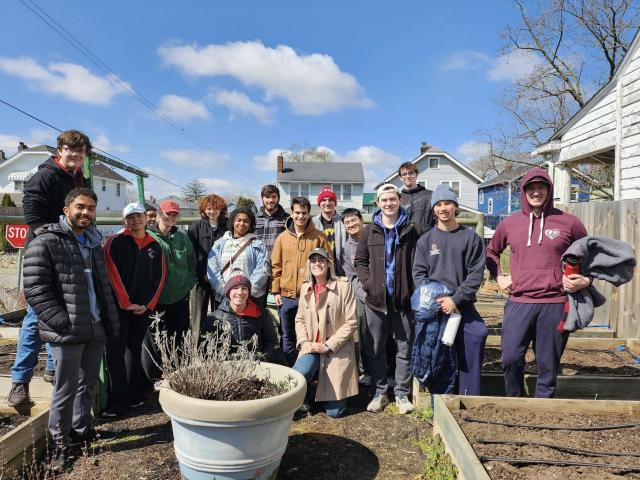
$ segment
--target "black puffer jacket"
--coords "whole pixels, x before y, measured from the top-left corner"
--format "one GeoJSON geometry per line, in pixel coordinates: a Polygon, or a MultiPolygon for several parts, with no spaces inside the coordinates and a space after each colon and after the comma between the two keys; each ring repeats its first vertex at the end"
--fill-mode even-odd
{"type": "Polygon", "coordinates": [[[27,238],[27,245],[34,237],[34,230],[48,223],[56,223],[63,212],[64,200],[66,195],[73,189],[77,187],[89,187],[88,181],[83,178],[82,168],[73,174],[63,169],[56,161],[56,157],[52,156],[38,167],[37,171],[24,187],[23,206],[25,220],[29,227],[27,238]]]}
{"type": "Polygon", "coordinates": [[[202,219],[190,225],[188,228],[187,234],[192,244],[197,257],[197,267],[196,271],[198,283],[199,282],[208,284],[207,273],[207,266],[208,256],[215,241],[222,237],[227,230],[228,218],[221,215],[216,228],[211,226],[208,219],[202,219]]]}
{"type": "Polygon", "coordinates": [[[407,213],[410,222],[415,224],[419,236],[432,228],[434,224],[433,212],[431,206],[431,201],[432,191],[425,189],[425,187],[420,185],[410,190],[402,189],[400,193],[401,195],[401,204],[407,213]]]}
{"type": "MultiPolygon", "coordinates": [[[[358,277],[366,294],[366,303],[370,308],[382,312],[386,312],[386,300],[387,292],[385,280],[386,276],[385,253],[385,237],[383,229],[374,222],[366,226],[359,240],[354,262],[358,277]]],[[[398,243],[395,248],[395,268],[394,291],[392,300],[395,310],[406,310],[411,309],[411,296],[415,288],[412,275],[413,260],[417,243],[419,236],[413,223],[406,222],[399,230],[399,236],[398,243]]]]}
{"type": "Polygon", "coordinates": [[[275,327],[271,317],[268,312],[260,307],[252,299],[241,316],[237,314],[232,310],[229,300],[225,298],[216,311],[208,316],[202,326],[203,333],[212,332],[222,328],[222,324],[227,323],[231,326],[233,338],[234,342],[250,341],[255,333],[258,339],[258,344],[257,351],[262,353],[261,359],[268,362],[278,361],[276,350],[276,346],[278,341],[275,327]]]}
{"type": "MultiPolygon", "coordinates": [[[[52,223],[36,230],[36,236],[27,249],[24,265],[24,290],[26,299],[38,316],[38,325],[41,338],[44,342],[62,344],[84,344],[94,336],[88,289],[88,285],[84,270],[84,262],[77,241],[72,232],[64,228],[58,223],[52,223]]],[[[119,326],[118,317],[104,263],[102,246],[92,248],[92,261],[93,281],[102,322],[107,336],[115,336],[118,332],[119,326]]]]}

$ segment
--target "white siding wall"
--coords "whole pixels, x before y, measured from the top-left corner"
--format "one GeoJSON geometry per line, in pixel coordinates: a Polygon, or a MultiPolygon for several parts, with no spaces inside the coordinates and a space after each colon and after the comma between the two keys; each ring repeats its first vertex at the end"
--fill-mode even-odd
{"type": "MultiPolygon", "coordinates": [[[[424,182],[425,188],[433,191],[440,184],[444,181],[460,181],[460,203],[473,209],[477,209],[478,194],[478,184],[476,180],[467,173],[451,162],[443,155],[434,154],[426,157],[416,163],[419,172],[417,182],[424,182]],[[429,168],[429,158],[439,158],[439,164],[438,168],[429,168]]],[[[400,188],[404,185],[399,176],[396,175],[390,182],[400,188]]]]}
{"type": "MultiPolygon", "coordinates": [[[[341,211],[347,208],[356,208],[360,210],[362,209],[363,201],[363,184],[355,184],[351,184],[351,200],[348,201],[338,198],[338,210],[341,211]]],[[[281,204],[286,211],[289,211],[291,198],[289,194],[291,183],[287,182],[277,184],[281,194],[280,201],[281,204]]],[[[308,197],[314,212],[317,205],[317,197],[322,187],[328,184],[325,183],[318,184],[311,183],[308,197]]]]}
{"type": "Polygon", "coordinates": [[[621,138],[619,152],[620,170],[620,199],[640,198],[640,48],[635,48],[634,57],[623,73],[620,80],[621,89],[620,102],[620,114],[621,126],[619,130],[621,138]]]}
{"type": "Polygon", "coordinates": [[[103,179],[100,177],[94,177],[94,189],[98,197],[98,211],[103,212],[116,213],[121,214],[122,210],[126,204],[126,194],[127,184],[123,182],[118,182],[109,179],[105,179],[106,184],[104,192],[102,189],[102,183],[103,179]],[[120,183],[120,196],[117,195],[117,184],[120,183]]]}

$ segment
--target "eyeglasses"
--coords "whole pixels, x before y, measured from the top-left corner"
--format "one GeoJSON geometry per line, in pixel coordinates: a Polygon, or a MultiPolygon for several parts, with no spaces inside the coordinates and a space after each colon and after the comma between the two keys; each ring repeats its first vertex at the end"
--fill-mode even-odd
{"type": "Polygon", "coordinates": [[[80,155],[84,155],[86,151],[85,148],[71,148],[67,146],[63,146],[62,149],[64,151],[68,153],[80,155]]]}
{"type": "Polygon", "coordinates": [[[326,259],[322,257],[314,257],[316,258],[311,258],[310,261],[311,264],[316,264],[320,263],[323,264],[327,263],[327,259],[326,259]]]}
{"type": "Polygon", "coordinates": [[[405,172],[400,174],[400,177],[404,178],[405,177],[412,177],[417,176],[417,173],[415,172],[405,172]]]}

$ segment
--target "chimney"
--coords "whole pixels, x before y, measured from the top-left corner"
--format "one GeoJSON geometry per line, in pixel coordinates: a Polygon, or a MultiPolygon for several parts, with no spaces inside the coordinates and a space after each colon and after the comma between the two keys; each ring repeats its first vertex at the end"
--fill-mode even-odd
{"type": "Polygon", "coordinates": [[[1,150],[0,148],[0,162],[2,162],[7,159],[6,158],[4,150],[1,150]]]}
{"type": "Polygon", "coordinates": [[[18,151],[27,150],[28,148],[28,146],[23,142],[19,142],[18,151]]]}
{"type": "Polygon", "coordinates": [[[427,144],[426,142],[422,142],[420,146],[420,154],[424,154],[425,153],[431,148],[431,145],[427,144]]]}
{"type": "Polygon", "coordinates": [[[279,153],[277,157],[277,173],[283,173],[283,166],[284,158],[282,153],[279,153]]]}

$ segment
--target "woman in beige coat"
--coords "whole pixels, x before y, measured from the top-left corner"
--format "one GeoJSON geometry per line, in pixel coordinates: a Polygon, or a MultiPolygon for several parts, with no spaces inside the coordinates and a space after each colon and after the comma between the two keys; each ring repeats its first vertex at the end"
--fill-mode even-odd
{"type": "Polygon", "coordinates": [[[358,373],[355,352],[354,335],[357,329],[357,320],[355,314],[356,300],[349,281],[336,276],[327,251],[321,248],[316,248],[310,252],[308,259],[307,278],[301,288],[299,304],[295,324],[299,356],[293,368],[303,374],[309,384],[317,374],[318,382],[315,398],[315,402],[322,402],[327,415],[336,418],[344,413],[347,403],[347,398],[358,394],[358,373]]]}

